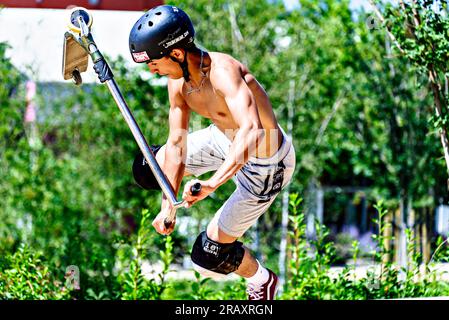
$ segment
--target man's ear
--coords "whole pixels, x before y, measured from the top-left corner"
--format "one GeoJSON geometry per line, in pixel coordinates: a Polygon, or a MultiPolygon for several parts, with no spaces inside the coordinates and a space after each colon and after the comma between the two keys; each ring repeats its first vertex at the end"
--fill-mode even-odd
{"type": "Polygon", "coordinates": [[[174,59],[179,62],[183,62],[185,58],[185,51],[184,49],[180,49],[176,48],[178,49],[173,49],[170,53],[170,57],[174,59]]]}

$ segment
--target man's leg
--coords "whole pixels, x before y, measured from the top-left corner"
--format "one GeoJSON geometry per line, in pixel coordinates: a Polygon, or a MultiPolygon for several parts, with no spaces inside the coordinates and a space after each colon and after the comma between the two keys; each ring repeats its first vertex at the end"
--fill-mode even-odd
{"type": "MultiPolygon", "coordinates": [[[[156,157],[155,157],[160,167],[162,168],[165,160],[165,151],[166,145],[163,145],[160,150],[156,153],[156,157]]],[[[185,169],[183,177],[189,176],[193,175],[185,169]]]]}
{"type": "MultiPolygon", "coordinates": [[[[235,272],[237,274],[245,278],[250,278],[255,276],[258,271],[264,275],[266,274],[268,278],[268,273],[267,269],[263,268],[257,260],[253,256],[248,248],[244,246],[244,254],[243,259],[239,267],[235,272]]],[[[239,238],[231,236],[220,230],[217,224],[215,218],[208,226],[207,233],[208,237],[214,241],[221,243],[231,243],[235,242],[239,238]]],[[[156,153],[156,159],[159,165],[162,166],[164,162],[165,156],[165,145],[156,153]]],[[[184,177],[193,175],[186,169],[184,173],[184,177]]]]}
{"type": "MultiPolygon", "coordinates": [[[[224,160],[224,156],[218,148],[211,135],[211,128],[209,127],[188,134],[187,139],[187,151],[184,176],[200,176],[206,172],[215,171],[220,167],[224,160]]],[[[163,145],[156,155],[156,159],[160,166],[163,167],[165,156],[165,151],[166,145],[163,145]]]]}
{"type": "MultiPolygon", "coordinates": [[[[238,268],[233,272],[247,279],[248,287],[247,292],[250,300],[274,300],[277,291],[278,281],[277,276],[270,270],[262,266],[258,260],[252,255],[247,247],[243,246],[244,252],[243,258],[238,268]]],[[[219,243],[224,244],[234,243],[239,238],[229,235],[220,229],[217,222],[218,221],[215,217],[209,224],[207,228],[207,236],[212,240],[219,243]]]]}
{"type": "MultiPolygon", "coordinates": [[[[215,278],[234,272],[246,278],[248,286],[247,292],[250,300],[265,300],[274,299],[279,281],[276,275],[270,270],[262,266],[259,261],[252,256],[250,252],[238,239],[244,234],[271,205],[279,192],[291,179],[294,169],[295,158],[294,149],[288,139],[284,139],[282,146],[278,151],[281,162],[271,163],[272,159],[249,162],[234,177],[237,187],[234,192],[216,213],[205,232],[200,233],[193,246],[191,256],[194,268],[204,276],[215,278]]],[[[212,126],[210,132],[216,133],[211,145],[215,147],[217,152],[223,151],[223,161],[227,154],[225,150],[229,150],[229,142],[226,137],[212,126]]],[[[221,162],[218,156],[216,163],[221,162]]]]}

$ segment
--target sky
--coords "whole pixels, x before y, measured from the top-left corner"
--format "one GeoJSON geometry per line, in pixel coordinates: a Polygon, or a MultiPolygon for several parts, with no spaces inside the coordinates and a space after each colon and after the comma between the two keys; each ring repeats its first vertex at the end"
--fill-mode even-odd
{"type": "MultiPolygon", "coordinates": [[[[63,41],[69,14],[69,10],[47,9],[25,9],[5,8],[0,13],[0,42],[8,42],[12,48],[7,51],[7,55],[18,69],[26,74],[31,79],[38,82],[59,81],[64,81],[62,77],[62,61],[63,41]]],[[[138,11],[123,11],[91,10],[94,19],[92,32],[99,48],[102,53],[114,58],[121,54],[132,66],[134,63],[129,55],[128,42],[129,31],[143,12],[138,11]]],[[[96,75],[89,64],[88,72],[83,73],[83,82],[89,82],[97,81],[96,75]]],[[[368,5],[368,0],[352,0],[351,7],[356,8],[368,5]]],[[[291,9],[298,5],[298,0],[284,0],[286,7],[291,9]]]]}

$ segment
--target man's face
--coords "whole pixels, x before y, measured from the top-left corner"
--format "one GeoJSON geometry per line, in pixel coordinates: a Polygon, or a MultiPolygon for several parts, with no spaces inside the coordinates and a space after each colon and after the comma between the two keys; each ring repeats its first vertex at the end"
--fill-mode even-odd
{"type": "Polygon", "coordinates": [[[156,73],[161,76],[167,76],[172,79],[178,79],[182,77],[183,77],[182,69],[181,68],[178,63],[174,61],[169,57],[168,58],[167,56],[160,59],[154,59],[147,63],[151,73],[154,74],[156,73]]]}

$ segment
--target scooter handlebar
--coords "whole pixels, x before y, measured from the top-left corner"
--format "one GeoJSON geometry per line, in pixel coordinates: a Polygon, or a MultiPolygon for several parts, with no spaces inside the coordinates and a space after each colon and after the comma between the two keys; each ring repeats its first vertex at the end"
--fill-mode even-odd
{"type": "MultiPolygon", "coordinates": [[[[175,217],[176,209],[177,208],[173,208],[168,217],[165,218],[164,223],[164,225],[168,230],[173,223],[175,217]]],[[[190,190],[192,194],[192,195],[196,196],[197,195],[201,192],[201,184],[198,182],[192,186],[190,190]]],[[[184,203],[184,202],[185,201],[181,202],[184,203]]]]}

